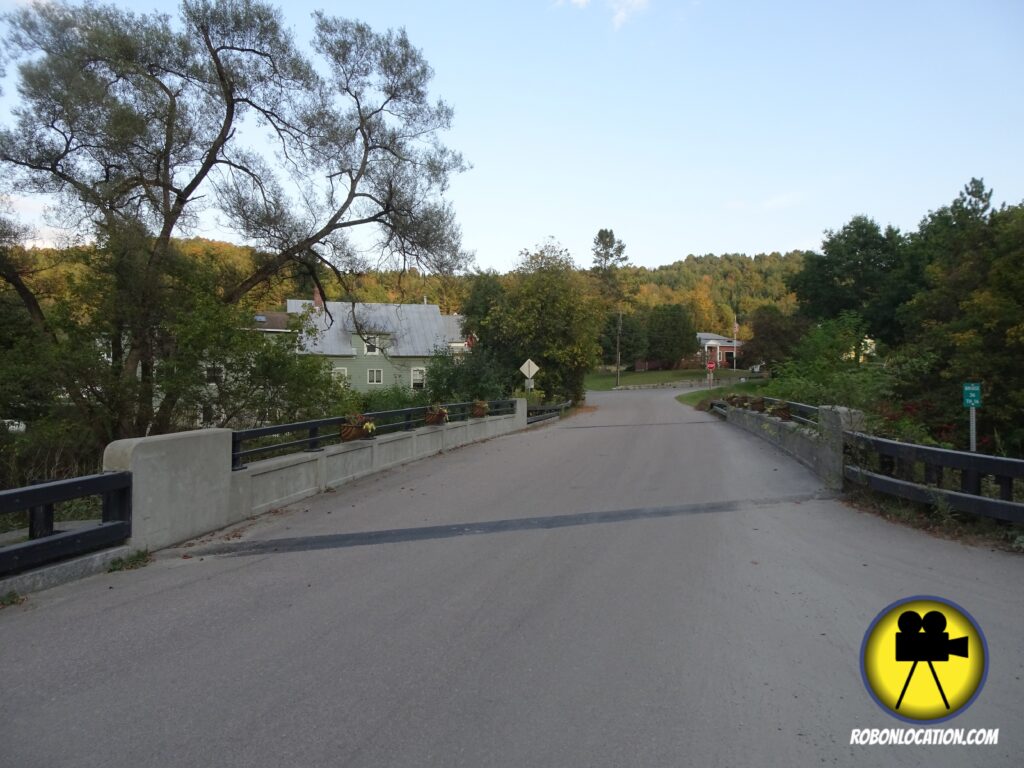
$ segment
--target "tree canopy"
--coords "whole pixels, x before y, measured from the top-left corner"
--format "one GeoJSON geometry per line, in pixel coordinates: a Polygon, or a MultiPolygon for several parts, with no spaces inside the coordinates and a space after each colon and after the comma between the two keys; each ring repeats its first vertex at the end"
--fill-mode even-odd
{"type": "Polygon", "coordinates": [[[252,332],[234,331],[251,326],[253,302],[274,293],[275,281],[301,276],[316,287],[331,273],[341,284],[335,293],[352,294],[350,279],[372,266],[448,273],[467,263],[452,210],[443,197],[450,175],[463,169],[462,158],[439,140],[453,118],[450,106],[429,96],[432,69],[402,30],[378,32],[362,23],[317,13],[309,49],[299,47],[275,7],[259,0],[184,0],[177,18],[162,13],[138,14],[112,5],[43,3],[21,7],[4,16],[7,50],[17,66],[19,100],[0,132],[0,176],[16,193],[51,196],[64,224],[89,237],[59,257],[18,247],[16,228],[10,228],[0,252],[0,282],[6,309],[18,303],[31,326],[37,357],[51,365],[50,380],[98,441],[166,431],[196,418],[196,384],[204,370],[223,356],[239,373],[256,374],[252,332]],[[184,240],[202,216],[215,214],[238,235],[243,250],[184,240]],[[64,279],[58,292],[51,291],[55,269],[64,279]]]}
{"type": "MultiPolygon", "coordinates": [[[[890,228],[884,232],[871,220],[859,215],[838,231],[828,232],[821,253],[806,257],[803,270],[791,280],[801,302],[800,311],[813,325],[806,338],[844,337],[843,343],[829,350],[823,343],[812,356],[806,342],[778,355],[792,354],[799,363],[782,369],[791,395],[801,396],[790,385],[807,383],[803,398],[829,397],[839,404],[868,404],[866,393],[875,393],[874,408],[895,435],[965,447],[966,423],[960,393],[964,382],[981,382],[985,405],[978,414],[981,449],[1017,455],[1024,453],[1024,433],[1019,416],[1024,406],[1024,382],[1019,361],[1024,339],[1024,204],[992,208],[992,191],[979,179],[972,179],[950,204],[928,213],[915,230],[903,235],[890,228]],[[856,332],[880,342],[875,360],[863,364],[842,357],[865,342],[850,335],[856,332]],[[821,376],[812,387],[807,361],[832,357],[832,366],[815,369],[841,373],[823,386],[821,376]],[[858,381],[853,389],[839,385],[858,381]],[[844,395],[849,402],[835,400],[844,395]]],[[[747,350],[771,349],[776,322],[764,331],[755,323],[755,341],[747,350]]]]}
{"type": "Polygon", "coordinates": [[[441,144],[437,134],[450,126],[452,108],[427,96],[432,70],[402,30],[378,33],[362,23],[316,13],[311,57],[296,44],[275,7],[257,0],[184,0],[177,24],[164,14],[138,14],[112,6],[56,3],[30,5],[6,15],[9,47],[18,60],[20,104],[13,111],[14,124],[0,131],[0,159],[16,172],[18,190],[60,194],[68,214],[94,224],[100,237],[114,237],[117,230],[140,228],[152,237],[148,260],[160,263],[172,239],[210,207],[246,242],[265,254],[264,262],[225,292],[234,301],[292,261],[344,270],[362,266],[346,234],[357,227],[372,227],[378,252],[402,263],[450,270],[464,259],[451,209],[441,198],[450,174],[463,168],[461,157],[441,144]]]}
{"type": "Polygon", "coordinates": [[[529,357],[541,368],[536,383],[549,397],[564,397],[582,401],[584,394],[583,379],[587,371],[597,362],[600,350],[598,339],[604,318],[600,296],[591,276],[577,270],[568,252],[556,243],[548,242],[531,251],[521,251],[519,265],[510,275],[503,277],[486,273],[475,279],[463,308],[466,330],[476,336],[481,347],[491,353],[509,378],[521,385],[522,377],[516,369],[529,357]]]}

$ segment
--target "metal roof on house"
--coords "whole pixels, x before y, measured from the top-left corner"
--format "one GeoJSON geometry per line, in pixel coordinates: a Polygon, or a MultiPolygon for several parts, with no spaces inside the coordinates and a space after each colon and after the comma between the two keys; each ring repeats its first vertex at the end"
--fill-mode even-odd
{"type": "Polygon", "coordinates": [[[451,320],[452,316],[442,316],[438,305],[420,304],[397,304],[326,302],[326,312],[314,309],[313,301],[289,299],[287,303],[287,313],[309,312],[319,333],[307,346],[308,352],[332,356],[356,356],[352,335],[357,334],[363,338],[380,335],[387,337],[380,342],[388,355],[400,357],[427,357],[450,343],[464,340],[458,323],[451,320]]]}
{"type": "Polygon", "coordinates": [[[706,346],[710,343],[720,345],[724,342],[730,345],[742,345],[742,342],[732,338],[713,333],[705,332],[698,332],[697,337],[699,342],[702,346],[706,346]]]}
{"type": "Polygon", "coordinates": [[[462,328],[463,316],[456,314],[454,315],[441,315],[444,326],[444,333],[449,342],[465,342],[465,335],[462,328]]]}

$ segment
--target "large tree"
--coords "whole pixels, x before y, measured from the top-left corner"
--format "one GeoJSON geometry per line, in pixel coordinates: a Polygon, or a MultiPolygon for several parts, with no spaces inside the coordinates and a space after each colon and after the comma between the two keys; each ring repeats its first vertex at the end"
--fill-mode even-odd
{"type": "Polygon", "coordinates": [[[592,271],[597,278],[603,294],[607,301],[613,305],[620,305],[625,299],[626,287],[623,274],[621,270],[629,265],[628,259],[625,253],[626,246],[622,240],[615,237],[613,229],[600,229],[594,239],[592,247],[593,260],[592,265],[592,271]]]}
{"type": "Polygon", "coordinates": [[[766,364],[772,371],[776,370],[779,364],[791,359],[797,346],[809,326],[809,320],[799,315],[786,315],[773,305],[766,305],[755,309],[750,318],[753,337],[743,345],[742,356],[746,365],[766,364]]]}
{"type": "MultiPolygon", "coordinates": [[[[495,361],[507,371],[514,371],[529,357],[541,367],[536,383],[549,397],[582,400],[584,396],[583,376],[598,361],[600,350],[598,340],[603,320],[602,304],[588,275],[577,270],[568,252],[557,244],[549,241],[533,251],[523,251],[517,267],[504,281],[493,275],[480,276],[465,306],[467,329],[477,334],[481,346],[493,353],[495,361]]],[[[513,373],[518,383],[522,382],[521,374],[513,373]]]]}
{"type": "Polygon", "coordinates": [[[683,357],[696,353],[699,348],[696,329],[691,315],[687,308],[681,304],[656,306],[648,313],[648,354],[650,358],[658,360],[669,367],[675,367],[683,357]]]}
{"type": "Polygon", "coordinates": [[[1024,451],[1024,425],[1020,419],[1024,404],[1024,378],[1020,362],[1024,353],[1024,205],[990,207],[991,194],[981,180],[973,179],[950,205],[928,214],[913,237],[913,246],[929,252],[929,263],[925,270],[925,285],[900,312],[913,334],[907,351],[927,363],[926,370],[902,378],[901,395],[937,404],[938,417],[963,431],[962,384],[969,381],[981,382],[985,398],[979,416],[981,435],[999,442],[991,446],[1020,456],[1024,451]]]}
{"type": "Polygon", "coordinates": [[[904,237],[895,229],[889,226],[883,231],[876,222],[865,216],[855,216],[839,230],[827,232],[822,245],[822,254],[806,254],[802,270],[791,278],[791,285],[798,297],[802,313],[813,319],[833,319],[845,312],[854,312],[866,319],[868,333],[875,338],[891,343],[902,338],[902,331],[894,321],[894,310],[902,301],[893,291],[892,279],[900,266],[904,253],[904,237]]]}
{"type": "MultiPolygon", "coordinates": [[[[620,380],[619,376],[622,357],[622,339],[625,305],[630,302],[635,292],[635,284],[624,270],[629,264],[625,251],[626,247],[623,241],[615,237],[613,229],[600,229],[595,237],[592,247],[593,261],[592,272],[597,280],[600,291],[614,324],[614,354],[610,356],[610,361],[616,366],[616,384],[620,380]]],[[[604,342],[602,341],[602,359],[609,359],[604,353],[604,342]]]]}
{"type": "MultiPolygon", "coordinates": [[[[73,367],[59,364],[53,374],[73,404],[89,417],[105,414],[101,431],[113,438],[166,430],[173,424],[181,402],[174,391],[160,391],[160,368],[173,368],[179,345],[165,332],[179,313],[184,261],[175,244],[206,212],[214,213],[259,255],[251,271],[215,288],[219,301],[230,306],[286,268],[304,270],[318,286],[325,267],[339,279],[365,270],[368,250],[389,267],[455,270],[465,260],[452,210],[442,197],[450,174],[463,168],[461,158],[442,144],[437,135],[450,125],[451,108],[427,96],[432,69],[402,31],[379,33],[358,22],[315,14],[311,56],[297,46],[276,8],[257,0],[184,0],[178,19],[95,4],[39,3],[6,14],[7,48],[18,61],[18,101],[9,124],[0,130],[0,160],[17,193],[55,196],[66,223],[90,232],[97,246],[81,268],[110,283],[101,315],[87,318],[98,335],[80,343],[101,346],[103,393],[82,384],[73,367]]],[[[84,328],[73,316],[58,320],[32,277],[32,265],[6,258],[0,265],[0,275],[17,297],[43,340],[55,348],[84,328]]]]}

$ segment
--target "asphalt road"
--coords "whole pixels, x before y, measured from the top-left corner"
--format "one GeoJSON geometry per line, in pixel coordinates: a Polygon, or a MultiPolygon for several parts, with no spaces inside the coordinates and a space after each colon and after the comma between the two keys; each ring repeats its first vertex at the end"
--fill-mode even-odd
{"type": "Polygon", "coordinates": [[[0,611],[0,767],[21,768],[77,766],[471,766],[1020,766],[1023,760],[1024,557],[954,543],[894,525],[830,498],[811,473],[753,436],[674,402],[670,390],[592,394],[590,412],[389,471],[187,547],[161,552],[156,562],[139,571],[102,575],[31,596],[25,604],[0,611]],[[991,660],[987,685],[975,704],[949,726],[1001,729],[996,747],[850,747],[850,729],[902,726],[871,701],[860,679],[858,653],[864,632],[878,611],[901,596],[937,594],[968,608],[987,634],[991,660]]]}

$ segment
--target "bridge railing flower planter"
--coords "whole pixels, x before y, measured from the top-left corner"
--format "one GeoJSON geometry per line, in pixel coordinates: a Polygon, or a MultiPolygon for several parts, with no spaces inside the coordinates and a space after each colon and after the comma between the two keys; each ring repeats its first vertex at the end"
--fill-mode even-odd
{"type": "Polygon", "coordinates": [[[428,407],[424,415],[424,423],[427,425],[442,425],[448,422],[449,418],[449,412],[444,406],[438,405],[433,405],[428,407]]]}
{"type": "Polygon", "coordinates": [[[347,423],[342,424],[340,428],[340,437],[343,442],[348,442],[360,439],[365,439],[372,438],[376,430],[376,426],[373,420],[362,414],[358,414],[347,417],[347,423]]]}

